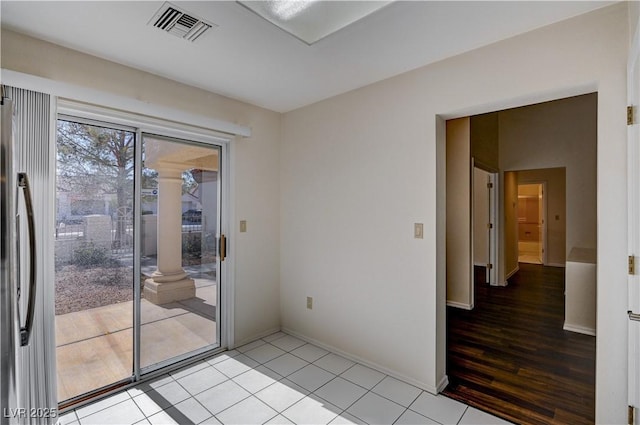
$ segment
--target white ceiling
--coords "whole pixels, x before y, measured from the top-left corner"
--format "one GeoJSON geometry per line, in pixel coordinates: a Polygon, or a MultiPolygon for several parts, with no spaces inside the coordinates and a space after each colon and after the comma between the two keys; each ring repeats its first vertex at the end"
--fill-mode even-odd
{"type": "Polygon", "coordinates": [[[425,65],[503,39],[611,4],[597,1],[503,1],[493,2],[431,1],[395,2],[310,46],[289,35],[235,2],[229,1],[174,1],[182,10],[218,25],[193,43],[175,37],[147,24],[163,1],[50,1],[38,2],[1,0],[1,26],[7,28],[220,94],[280,112],[285,112],[425,65]]]}

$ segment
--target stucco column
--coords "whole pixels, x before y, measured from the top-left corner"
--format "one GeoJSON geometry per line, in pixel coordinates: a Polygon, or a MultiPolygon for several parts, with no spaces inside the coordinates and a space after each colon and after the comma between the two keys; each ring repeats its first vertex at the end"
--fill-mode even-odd
{"type": "Polygon", "coordinates": [[[182,170],[169,168],[157,168],[158,174],[158,205],[157,228],[157,270],[144,283],[144,298],[156,304],[162,304],[195,297],[195,285],[194,280],[190,279],[182,267],[182,222],[181,209],[182,187],[182,170]]]}

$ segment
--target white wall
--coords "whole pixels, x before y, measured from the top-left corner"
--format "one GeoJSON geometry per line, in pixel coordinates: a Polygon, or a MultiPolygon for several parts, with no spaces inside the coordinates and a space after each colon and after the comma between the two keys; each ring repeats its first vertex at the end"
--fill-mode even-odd
{"type": "Polygon", "coordinates": [[[189,113],[246,125],[252,127],[252,137],[233,141],[231,166],[234,197],[232,208],[230,246],[235,259],[235,339],[237,344],[280,327],[279,266],[279,227],[280,203],[279,184],[280,114],[263,109],[127,67],[3,29],[1,34],[2,68],[68,83],[142,101],[149,104],[175,108],[189,113]],[[238,222],[241,218],[248,221],[248,233],[238,233],[238,222]]]}
{"type": "Polygon", "coordinates": [[[629,38],[631,43],[632,38],[638,29],[638,26],[640,22],[640,2],[636,1],[629,1],[629,38]]]}
{"type": "MultiPolygon", "coordinates": [[[[456,118],[580,94],[598,91],[598,275],[600,281],[625,282],[626,234],[626,195],[624,190],[626,177],[626,127],[624,118],[627,44],[627,4],[622,3],[486,47],[284,114],[281,156],[281,287],[282,319],[284,327],[384,367],[433,392],[445,382],[445,287],[442,257],[445,253],[441,229],[445,207],[443,193],[444,134],[442,118],[456,118]],[[425,239],[413,239],[413,222],[425,222],[425,239]],[[305,296],[314,296],[314,310],[305,309],[305,296]]],[[[599,423],[620,423],[626,420],[626,362],[626,285],[611,285],[598,293],[597,390],[596,415],[599,423]]]]}

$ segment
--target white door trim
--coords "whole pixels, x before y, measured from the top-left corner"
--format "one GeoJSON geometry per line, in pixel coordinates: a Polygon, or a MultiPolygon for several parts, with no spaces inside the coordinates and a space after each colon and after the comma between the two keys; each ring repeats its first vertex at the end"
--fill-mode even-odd
{"type": "MultiPolygon", "coordinates": [[[[637,121],[640,101],[640,75],[638,75],[640,56],[640,17],[638,17],[635,34],[632,40],[628,56],[627,88],[628,104],[635,108],[635,121],[632,125],[628,125],[627,134],[627,147],[628,169],[627,186],[628,194],[628,256],[635,258],[636,268],[635,273],[628,275],[628,310],[635,313],[640,313],[640,274],[638,270],[640,255],[640,125],[637,121]]],[[[640,322],[630,320],[628,328],[628,405],[635,407],[634,424],[640,424],[638,410],[640,403],[640,322]]]]}
{"type": "Polygon", "coordinates": [[[489,256],[489,260],[493,267],[488,272],[488,283],[493,286],[498,286],[498,280],[497,275],[499,268],[500,259],[498,253],[499,253],[500,235],[500,223],[498,214],[499,208],[499,196],[497,196],[499,189],[499,173],[489,173],[489,182],[492,186],[489,190],[489,208],[490,206],[489,216],[493,226],[489,231],[490,235],[489,256]]]}

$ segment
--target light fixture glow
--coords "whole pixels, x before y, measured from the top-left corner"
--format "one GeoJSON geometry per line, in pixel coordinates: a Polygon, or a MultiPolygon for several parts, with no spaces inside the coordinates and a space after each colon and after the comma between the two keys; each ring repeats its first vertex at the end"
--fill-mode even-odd
{"type": "Polygon", "coordinates": [[[331,1],[327,0],[237,0],[238,3],[307,44],[311,45],[349,25],[384,7],[394,0],[331,1]]]}
{"type": "Polygon", "coordinates": [[[289,20],[298,15],[309,7],[318,0],[269,0],[267,3],[268,7],[272,12],[276,16],[283,20],[289,20]]]}

